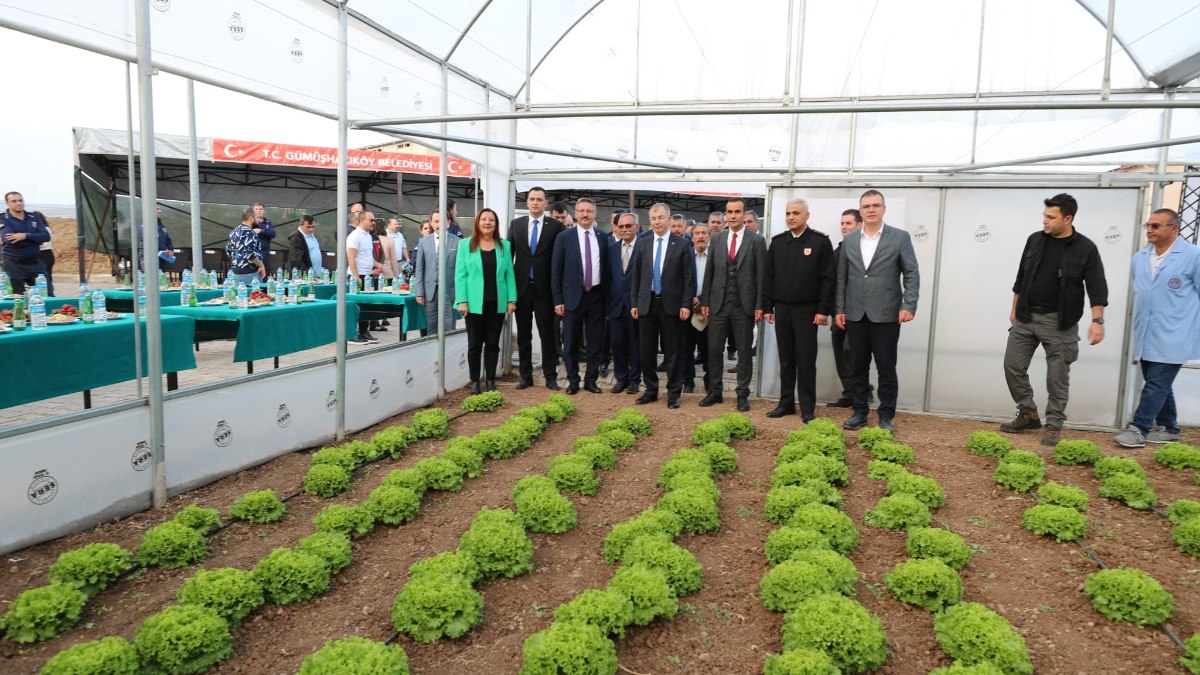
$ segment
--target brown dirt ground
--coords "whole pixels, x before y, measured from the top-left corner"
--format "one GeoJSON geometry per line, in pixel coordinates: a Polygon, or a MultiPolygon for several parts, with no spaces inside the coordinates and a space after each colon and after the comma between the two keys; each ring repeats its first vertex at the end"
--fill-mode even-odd
{"type": "MultiPolygon", "coordinates": [[[[962,574],[966,600],[982,602],[1002,614],[1024,635],[1037,671],[1075,673],[1173,673],[1181,651],[1159,630],[1108,621],[1093,611],[1081,588],[1086,575],[1096,569],[1076,547],[1022,531],[1019,518],[1031,500],[995,485],[989,478],[996,461],[970,455],[964,448],[969,432],[991,426],[979,422],[900,414],[901,439],[918,450],[917,472],[936,478],[945,488],[948,502],[935,512],[935,522],[959,533],[980,550],[962,574]]],[[[313,600],[285,607],[267,605],[234,632],[234,655],[217,669],[225,673],[295,673],[304,657],[329,640],[357,634],[382,641],[392,635],[390,607],[414,560],[452,548],[479,508],[509,506],[509,487],[521,476],[544,471],[547,458],[566,451],[599,420],[632,403],[631,396],[579,394],[579,415],[550,427],[533,448],[516,458],[488,462],[484,476],[468,482],[460,494],[429,492],[415,521],[400,527],[382,526],[354,543],[354,562],[336,577],[331,591],[313,600]]],[[[675,619],[632,630],[617,646],[622,670],[636,673],[759,673],[766,654],[780,651],[782,616],[765,611],[757,597],[758,582],[767,567],[761,548],[772,526],[761,515],[775,454],[800,418],[766,419],[769,402],[756,400],[751,415],[760,431],[756,440],[735,442],[742,472],[720,478],[722,532],[679,539],[705,565],[705,589],[687,598],[675,619]]],[[[669,411],[662,402],[644,408],[656,429],[605,474],[599,494],[589,499],[571,495],[579,508],[579,527],[560,535],[533,535],[535,571],[514,579],[482,584],[484,622],[462,639],[421,645],[400,637],[415,673],[515,673],[520,669],[522,641],[551,622],[554,608],[587,588],[604,586],[614,570],[600,556],[600,543],[612,525],[654,504],[657,470],[674,450],[687,446],[694,425],[733,406],[700,409],[697,396],[685,396],[682,410],[669,411]]],[[[1154,576],[1175,596],[1174,630],[1184,639],[1200,629],[1200,562],[1175,549],[1166,519],[1100,498],[1088,468],[1051,465],[1047,478],[1084,487],[1092,496],[1088,545],[1110,566],[1137,566],[1154,576]]],[[[864,514],[884,492],[883,483],[866,478],[867,452],[850,449],[851,485],[844,489],[845,507],[863,537],[852,557],[861,575],[858,600],[884,620],[892,654],[879,673],[922,673],[950,663],[934,639],[930,615],[896,601],[882,587],[883,576],[904,557],[904,536],[862,524],[864,514]]],[[[272,487],[283,495],[297,488],[308,466],[307,453],[293,453],[172,500],[169,506],[8,555],[0,586],[0,602],[7,603],[26,588],[45,583],[47,567],[63,551],[96,541],[114,542],[133,550],[143,532],[192,502],[225,510],[243,492],[272,487]]],[[[153,569],[118,582],[89,602],[81,626],[47,642],[27,647],[0,640],[0,672],[34,672],[48,657],[73,644],[113,634],[131,639],[142,619],[172,602],[177,589],[195,568],[170,571],[153,569]]],[[[348,493],[329,501],[306,495],[291,500],[282,523],[262,526],[238,523],[213,538],[204,567],[252,567],[261,557],[312,532],[311,517],[328,503],[360,503],[387,472],[440,452],[442,441],[418,442],[405,457],[359,470],[348,493]]],[[[451,434],[468,434],[493,426],[520,407],[542,402],[548,392],[540,388],[517,392],[508,381],[503,388],[509,402],[496,413],[468,415],[451,423],[451,434]]],[[[1191,474],[1162,468],[1144,451],[1136,454],[1164,505],[1180,498],[1200,499],[1191,474]]],[[[1107,453],[1121,454],[1103,434],[1068,432],[1068,437],[1095,439],[1107,453]]],[[[1013,437],[1016,446],[1047,454],[1030,435],[1013,437]]],[[[454,411],[464,395],[460,390],[440,404],[454,411]]],[[[407,414],[354,436],[361,437],[408,418],[407,414]]],[[[1186,430],[1185,442],[1200,443],[1200,431],[1186,430]]],[[[840,422],[846,411],[820,409],[840,422]]]]}

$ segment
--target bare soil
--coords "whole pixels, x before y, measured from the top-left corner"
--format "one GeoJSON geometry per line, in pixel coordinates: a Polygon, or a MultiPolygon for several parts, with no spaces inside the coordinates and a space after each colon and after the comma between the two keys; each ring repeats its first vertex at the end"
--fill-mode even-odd
{"type": "MultiPolygon", "coordinates": [[[[900,413],[900,439],[916,448],[919,463],[912,470],[937,479],[945,489],[948,502],[935,512],[935,523],[959,533],[979,551],[962,574],[966,600],[984,603],[1007,618],[1025,638],[1038,673],[1175,673],[1181,652],[1162,631],[1109,621],[1093,611],[1081,588],[1085,577],[1096,569],[1075,544],[1060,544],[1020,529],[1020,517],[1031,500],[992,483],[993,460],[972,456],[964,449],[968,433],[991,424],[900,413]]],[[[217,670],[241,673],[295,673],[304,657],[329,640],[357,634],[382,641],[392,636],[391,605],[413,561],[454,547],[475,513],[483,507],[510,507],[509,488],[523,475],[544,472],[547,458],[570,450],[574,438],[591,433],[596,422],[633,403],[631,395],[576,395],[579,414],[549,428],[529,452],[508,460],[488,460],[483,477],[468,481],[461,494],[429,492],[415,521],[400,527],[381,526],[354,543],[354,560],[322,597],[285,607],[266,605],[234,633],[235,653],[217,670]]],[[[789,431],[801,426],[800,418],[766,419],[772,401],[754,401],[751,415],[760,432],[753,441],[735,441],[742,471],[717,479],[723,492],[720,533],[680,538],[705,567],[703,591],[683,599],[677,617],[632,630],[617,646],[622,671],[637,673],[759,673],[766,655],[781,650],[782,615],[766,611],[757,597],[759,580],[768,568],[761,548],[772,527],[762,516],[775,454],[789,431]]],[[[605,585],[615,569],[603,561],[599,546],[612,525],[654,504],[660,492],[653,486],[660,466],[674,450],[688,446],[693,426],[733,407],[698,408],[698,396],[684,396],[682,410],[669,411],[662,402],[642,408],[654,422],[654,434],[621,455],[594,498],[571,497],[579,509],[579,527],[560,535],[533,534],[535,571],[520,577],[483,584],[484,622],[459,640],[422,645],[400,636],[414,673],[515,673],[520,669],[523,640],[551,624],[554,608],[583,590],[605,585]]],[[[1176,550],[1167,519],[1100,498],[1089,468],[1051,465],[1047,478],[1082,487],[1092,495],[1086,544],[1109,566],[1138,566],[1159,580],[1175,597],[1174,631],[1185,639],[1200,628],[1200,562],[1176,550]]],[[[862,542],[851,557],[861,573],[857,599],[881,618],[890,638],[891,656],[879,673],[920,674],[951,663],[934,639],[931,615],[896,601],[882,586],[884,575],[904,558],[904,535],[864,525],[863,516],[884,493],[884,483],[866,478],[867,452],[853,447],[848,455],[852,484],[844,489],[845,509],[859,527],[862,542]]],[[[284,456],[173,500],[169,506],[8,555],[0,585],[0,602],[8,603],[23,589],[46,583],[48,567],[60,552],[92,542],[114,542],[133,550],[143,532],[192,502],[224,510],[246,491],[271,488],[284,495],[298,488],[309,463],[306,452],[284,456]]],[[[131,639],[142,619],[172,602],[177,588],[196,568],[152,569],[119,581],[90,601],[80,626],[52,640],[28,647],[0,640],[0,672],[35,672],[51,655],[75,643],[115,634],[131,639]]],[[[350,491],[331,501],[303,495],[290,501],[284,521],[271,525],[236,524],[213,537],[203,567],[250,567],[276,547],[289,546],[313,531],[311,517],[328,503],[360,503],[388,471],[440,452],[444,441],[420,441],[401,459],[384,461],[357,471],[350,491]]],[[[1144,451],[1133,453],[1116,448],[1106,435],[1068,431],[1067,437],[1093,439],[1108,453],[1137,457],[1164,505],[1178,498],[1200,499],[1192,474],[1162,468],[1144,451]]],[[[467,415],[451,423],[451,434],[470,434],[497,424],[520,407],[543,402],[548,392],[541,387],[517,392],[510,382],[501,384],[509,402],[496,413],[467,415]]],[[[1012,437],[1016,446],[1049,455],[1034,435],[1012,437]]],[[[460,390],[440,403],[454,411],[464,395],[460,390]]],[[[408,418],[407,414],[354,436],[363,437],[408,418]]],[[[1184,441],[1200,443],[1200,432],[1188,429],[1184,441]]],[[[841,422],[846,411],[818,410],[841,422]]]]}

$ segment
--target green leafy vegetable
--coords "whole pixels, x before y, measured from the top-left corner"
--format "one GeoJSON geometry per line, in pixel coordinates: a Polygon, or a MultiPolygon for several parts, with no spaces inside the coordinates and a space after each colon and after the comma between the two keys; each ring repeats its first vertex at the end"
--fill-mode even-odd
{"type": "Polygon", "coordinates": [[[1039,535],[1053,535],[1059,542],[1076,541],[1085,535],[1088,523],[1087,518],[1078,511],[1072,508],[1050,504],[1039,504],[1026,510],[1022,517],[1022,524],[1025,529],[1039,535]]]}
{"type": "Polygon", "coordinates": [[[318,531],[339,533],[347,536],[364,535],[370,533],[374,527],[375,519],[371,511],[364,507],[336,504],[323,508],[313,519],[314,525],[318,531]]]}
{"type": "Polygon", "coordinates": [[[598,627],[585,623],[555,622],[546,629],[533,634],[524,642],[523,651],[524,664],[519,675],[558,675],[563,672],[575,675],[611,675],[616,672],[618,664],[615,644],[598,627]]]}
{"type": "Polygon", "coordinates": [[[210,609],[194,605],[172,605],[147,618],[137,630],[133,645],[138,655],[144,672],[180,675],[202,672],[228,658],[232,652],[232,639],[227,622],[210,609]]]}
{"type": "Polygon", "coordinates": [[[1119,474],[1130,474],[1144,479],[1146,475],[1144,470],[1135,459],[1115,456],[1105,456],[1094,464],[1093,474],[1096,478],[1102,481],[1119,474]]]}
{"type": "Polygon", "coordinates": [[[333,532],[317,532],[300,540],[294,548],[298,552],[312,555],[322,560],[329,567],[331,575],[339,572],[350,564],[352,552],[349,535],[333,532]]]}
{"type": "Polygon", "coordinates": [[[1019,463],[1002,461],[993,474],[993,480],[999,484],[1019,492],[1027,492],[1042,482],[1044,478],[1044,470],[1034,466],[1019,463]]]}
{"type": "Polygon", "coordinates": [[[96,640],[77,644],[53,656],[41,669],[40,675],[138,675],[140,671],[137,653],[132,644],[120,637],[106,637],[96,640]]]}
{"type": "Polygon", "coordinates": [[[1012,449],[1011,443],[1002,435],[994,431],[977,430],[971,433],[968,439],[967,448],[971,453],[979,456],[1003,459],[1012,449]]]}
{"type": "Polygon", "coordinates": [[[647,625],[657,618],[672,618],[678,610],[678,601],[668,582],[666,575],[662,572],[639,564],[619,566],[606,588],[628,597],[633,606],[632,623],[641,626],[647,625]]]}
{"type": "Polygon", "coordinates": [[[625,550],[637,537],[647,534],[663,534],[672,539],[682,534],[682,519],[674,513],[653,509],[649,509],[636,516],[614,526],[603,542],[603,554],[606,562],[613,563],[621,560],[625,550]]]}
{"type": "Polygon", "coordinates": [[[420,560],[412,564],[409,568],[409,573],[412,579],[420,577],[444,578],[461,577],[472,585],[478,582],[482,576],[477,564],[471,555],[462,551],[446,551],[420,560]]]}
{"type": "Polygon", "coordinates": [[[573,492],[588,496],[592,496],[597,493],[600,483],[600,479],[596,474],[591,461],[586,457],[570,454],[554,456],[548,460],[548,476],[553,481],[560,492],[573,492]]]}
{"type": "Polygon", "coordinates": [[[180,605],[196,605],[210,609],[233,626],[240,625],[246,617],[265,602],[263,591],[249,571],[229,567],[211,571],[200,569],[181,586],[177,593],[177,600],[180,605]]]}
{"type": "Polygon", "coordinates": [[[278,548],[260,560],[253,571],[253,578],[262,588],[267,598],[276,604],[284,605],[307,600],[328,590],[331,576],[331,568],[325,560],[315,555],[286,548],[278,548]]]}
{"type": "Polygon", "coordinates": [[[492,390],[484,393],[469,396],[465,398],[461,405],[461,410],[469,412],[490,412],[495,410],[504,404],[505,400],[503,394],[496,390],[492,390]]]}
{"type": "Polygon", "coordinates": [[[1017,633],[1006,619],[979,603],[963,602],[952,606],[934,616],[935,637],[947,655],[959,661],[964,666],[970,666],[989,661],[1005,673],[1012,675],[1031,675],[1034,671],[1023,637],[1017,633]]]}
{"type": "Polygon", "coordinates": [[[858,546],[859,534],[852,520],[845,514],[830,506],[818,504],[810,504],[799,507],[787,524],[792,527],[812,529],[826,536],[829,540],[831,549],[846,556],[858,546]]]}
{"type": "Polygon", "coordinates": [[[410,489],[391,485],[381,485],[370,493],[363,506],[371,516],[373,520],[389,525],[397,526],[412,520],[416,516],[420,506],[420,497],[410,489]]]}
{"type": "Polygon", "coordinates": [[[375,456],[389,455],[394,458],[399,457],[403,451],[418,440],[418,433],[411,428],[403,425],[396,425],[377,432],[371,439],[370,444],[373,449],[375,456]]]}
{"type": "Polygon", "coordinates": [[[664,573],[673,592],[678,597],[682,597],[701,590],[703,584],[702,579],[703,567],[691,552],[676,544],[664,534],[638,536],[625,550],[621,561],[628,565],[641,564],[664,573]]]}
{"type": "Polygon", "coordinates": [[[720,520],[716,501],[710,493],[698,488],[684,488],[669,492],[659,499],[656,505],[656,509],[676,514],[681,520],[684,534],[696,534],[714,532],[720,528],[720,520]]]}
{"type": "Polygon", "coordinates": [[[878,443],[893,442],[893,437],[890,431],[879,427],[868,427],[862,429],[859,433],[857,441],[858,445],[872,452],[878,443]]]}
{"type": "Polygon", "coordinates": [[[420,472],[428,489],[449,491],[457,493],[462,490],[464,472],[463,468],[451,460],[440,457],[427,457],[418,461],[413,467],[420,472]]]}
{"type": "Polygon", "coordinates": [[[807,550],[830,550],[829,540],[826,536],[814,530],[797,528],[786,526],[774,530],[770,532],[764,545],[764,552],[770,565],[776,565],[788,559],[796,552],[807,550]]]}
{"type": "Polygon", "coordinates": [[[577,523],[577,512],[571,501],[562,495],[552,486],[526,489],[514,500],[520,517],[525,527],[534,532],[553,533],[561,533],[573,529],[577,523]]]}
{"type": "Polygon", "coordinates": [[[855,600],[836,594],[825,594],[805,600],[786,616],[783,628],[783,645],[785,652],[802,649],[821,651],[830,657],[838,668],[847,673],[860,673],[878,669],[888,657],[887,638],[880,620],[855,600]]]}
{"type": "Polygon", "coordinates": [[[216,508],[202,508],[195,504],[190,504],[177,513],[173,521],[204,534],[222,525],[219,512],[216,508]]]}
{"type": "Polygon", "coordinates": [[[898,564],[885,576],[885,584],[900,601],[920,607],[931,612],[937,612],[948,606],[959,603],[962,599],[963,587],[961,579],[956,571],[938,558],[909,559],[898,564]]]}
{"type": "Polygon", "coordinates": [[[904,471],[904,473],[896,473],[887,479],[887,495],[906,494],[913,496],[930,509],[935,509],[941,506],[945,501],[945,494],[941,485],[934,479],[904,471]]]}
{"type": "Polygon", "coordinates": [[[411,419],[410,426],[419,438],[445,438],[448,433],[449,413],[441,407],[434,407],[416,412],[411,419]]]}
{"type": "Polygon", "coordinates": [[[411,490],[419,497],[423,496],[428,487],[426,482],[425,475],[419,470],[413,467],[394,470],[388,473],[381,482],[382,485],[390,485],[407,488],[411,490]]]}
{"type": "Polygon", "coordinates": [[[458,638],[482,621],[483,599],[464,577],[441,577],[430,575],[416,576],[402,587],[393,604],[392,615],[394,628],[419,642],[427,644],[443,637],[458,638]]]}
{"type": "Polygon", "coordinates": [[[334,641],[327,641],[322,648],[306,657],[302,663],[299,671],[300,675],[406,675],[410,672],[406,654],[399,645],[388,645],[361,637],[353,636],[334,641]]]}
{"type": "Polygon", "coordinates": [[[90,597],[103,590],[129,568],[131,559],[130,553],[116,544],[108,543],[94,543],[62,553],[48,570],[51,583],[63,583],[70,584],[90,597]]]}
{"type": "Polygon", "coordinates": [[[1099,496],[1120,500],[1133,509],[1146,510],[1153,509],[1157,504],[1156,495],[1143,478],[1133,474],[1117,474],[1105,479],[1098,491],[1099,496]]]}
{"type": "Polygon", "coordinates": [[[1092,599],[1093,606],[1100,614],[1112,620],[1126,621],[1139,625],[1152,625],[1161,623],[1169,619],[1173,612],[1173,596],[1161,587],[1158,581],[1141,570],[1132,568],[1102,570],[1089,575],[1084,584],[1084,593],[1092,599]]]}
{"type": "Polygon", "coordinates": [[[265,524],[277,522],[282,518],[286,510],[284,502],[278,498],[274,490],[267,489],[244,494],[229,508],[228,515],[234,519],[261,524],[265,524]]]}
{"type": "Polygon", "coordinates": [[[150,566],[161,566],[169,569],[187,566],[203,559],[206,553],[204,536],[194,529],[173,521],[167,521],[156,526],[145,532],[138,547],[136,559],[139,563],[150,566]]]}
{"type": "Polygon", "coordinates": [[[586,623],[597,627],[602,633],[614,635],[619,638],[624,638],[625,628],[633,622],[633,605],[629,598],[622,593],[608,589],[590,589],[584,591],[568,602],[558,607],[555,611],[556,621],[564,623],[586,623]]]}
{"type": "Polygon", "coordinates": [[[909,529],[906,541],[906,551],[911,558],[936,558],[956,570],[960,570],[968,564],[972,556],[972,550],[958,534],[938,528],[921,527],[909,529]]]}
{"type": "Polygon", "coordinates": [[[1061,440],[1055,445],[1054,461],[1061,465],[1094,464],[1102,459],[1102,454],[1099,448],[1094,442],[1087,440],[1061,440]]]}
{"type": "Polygon", "coordinates": [[[0,619],[0,627],[8,639],[20,643],[30,643],[49,639],[73,627],[79,620],[88,597],[70,583],[56,583],[26,590],[19,594],[0,619]]]}
{"type": "Polygon", "coordinates": [[[532,570],[533,543],[525,532],[521,518],[514,512],[502,509],[483,509],[476,514],[470,527],[460,538],[459,549],[474,558],[479,567],[482,578],[489,579],[501,576],[511,578],[532,570]]]}
{"type": "Polygon", "coordinates": [[[1077,487],[1064,485],[1051,481],[1038,488],[1037,495],[1041,503],[1067,507],[1080,511],[1086,511],[1089,501],[1087,492],[1077,487]]]}
{"type": "Polygon", "coordinates": [[[310,468],[304,480],[304,491],[325,498],[330,498],[342,493],[349,487],[350,477],[348,472],[340,466],[329,464],[314,464],[310,468]]]}
{"type": "Polygon", "coordinates": [[[932,517],[927,506],[914,496],[904,493],[899,493],[881,498],[877,503],[874,509],[868,511],[864,520],[867,524],[885,528],[891,530],[904,530],[914,527],[926,527],[930,524],[932,517]]]}
{"type": "Polygon", "coordinates": [[[1200,450],[1193,446],[1180,443],[1168,443],[1154,453],[1154,459],[1164,466],[1174,469],[1200,469],[1200,450]]]}

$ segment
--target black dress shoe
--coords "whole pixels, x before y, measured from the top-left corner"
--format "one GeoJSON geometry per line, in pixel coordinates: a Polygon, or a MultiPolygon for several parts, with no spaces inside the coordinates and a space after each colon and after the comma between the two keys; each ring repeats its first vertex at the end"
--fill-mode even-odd
{"type": "Polygon", "coordinates": [[[578,383],[569,383],[566,389],[566,393],[569,395],[574,395],[578,393],[580,387],[578,383]]]}
{"type": "Polygon", "coordinates": [[[667,400],[667,405],[669,409],[676,409],[680,408],[680,401],[676,398],[671,398],[667,400]]]}
{"type": "Polygon", "coordinates": [[[829,404],[828,407],[841,408],[848,408],[852,407],[852,403],[851,399],[845,397],[841,397],[836,401],[829,404]]]}
{"type": "Polygon", "coordinates": [[[610,391],[615,394],[623,392],[626,388],[626,383],[618,381],[612,387],[610,391]]]}
{"type": "Polygon", "coordinates": [[[866,426],[868,420],[865,413],[856,412],[842,424],[843,428],[849,430],[856,430],[866,426]]]}
{"type": "Polygon", "coordinates": [[[766,413],[767,418],[779,418],[784,416],[795,415],[795,407],[779,406],[766,413]]]}
{"type": "Polygon", "coordinates": [[[475,395],[480,394],[480,386],[478,381],[472,381],[470,387],[470,394],[475,395]]]}
{"type": "Polygon", "coordinates": [[[602,377],[607,377],[609,373],[609,366],[607,364],[599,366],[599,375],[602,377]]]}
{"type": "Polygon", "coordinates": [[[740,412],[750,412],[750,405],[747,397],[739,396],[737,402],[737,410],[740,412]]]}
{"type": "Polygon", "coordinates": [[[585,382],[583,388],[587,391],[591,393],[598,394],[602,392],[599,386],[594,382],[585,382]]]}
{"type": "Polygon", "coordinates": [[[634,403],[641,405],[652,403],[657,401],[658,397],[656,392],[646,391],[634,403]]]}
{"type": "Polygon", "coordinates": [[[684,394],[685,393],[690,394],[694,393],[694,385],[688,384],[689,385],[684,385],[682,390],[684,394]]]}
{"type": "Polygon", "coordinates": [[[635,382],[630,384],[626,388],[626,393],[632,395],[638,394],[639,390],[639,384],[635,382]]]}
{"type": "Polygon", "coordinates": [[[723,402],[723,394],[716,392],[710,392],[699,402],[699,406],[704,407],[708,407],[723,402]]]}
{"type": "Polygon", "coordinates": [[[494,379],[488,379],[484,382],[488,391],[496,391],[496,383],[494,379]]]}
{"type": "Polygon", "coordinates": [[[807,424],[811,422],[815,419],[815,412],[811,411],[801,411],[802,421],[807,424]]]}
{"type": "Polygon", "coordinates": [[[531,387],[533,383],[532,379],[521,379],[516,386],[516,390],[522,390],[531,387]]]}
{"type": "Polygon", "coordinates": [[[559,391],[561,388],[555,379],[550,379],[552,380],[547,380],[546,384],[546,388],[552,391],[559,391]]]}

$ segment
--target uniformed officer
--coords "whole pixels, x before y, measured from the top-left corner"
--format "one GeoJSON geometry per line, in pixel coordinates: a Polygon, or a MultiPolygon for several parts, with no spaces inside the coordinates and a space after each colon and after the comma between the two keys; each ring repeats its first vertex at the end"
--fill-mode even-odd
{"type": "Polygon", "coordinates": [[[780,400],[778,406],[766,414],[772,418],[795,414],[795,403],[798,398],[802,418],[806,423],[815,417],[817,341],[818,327],[827,324],[833,307],[836,284],[836,258],[828,235],[807,228],[810,212],[804,199],[792,199],[787,203],[785,212],[787,231],[773,237],[766,258],[763,297],[764,318],[775,326],[780,365],[780,400]]]}
{"type": "Polygon", "coordinates": [[[38,275],[46,273],[46,269],[40,258],[40,245],[51,240],[46,222],[34,213],[25,211],[23,196],[18,192],[6,192],[5,199],[7,210],[0,221],[0,240],[2,240],[2,266],[10,279],[15,294],[24,294],[27,285],[33,285],[38,275]]]}

